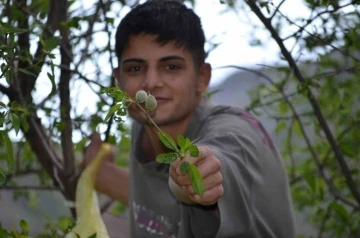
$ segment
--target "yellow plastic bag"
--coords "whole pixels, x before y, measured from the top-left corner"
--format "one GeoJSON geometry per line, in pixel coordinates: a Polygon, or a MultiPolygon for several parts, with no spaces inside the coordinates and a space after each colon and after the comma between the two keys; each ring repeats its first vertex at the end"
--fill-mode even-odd
{"type": "Polygon", "coordinates": [[[96,176],[100,165],[105,156],[111,149],[110,144],[103,143],[100,150],[95,158],[85,169],[82,173],[77,184],[76,193],[76,199],[75,203],[77,216],[76,226],[72,229],[73,230],[64,237],[67,238],[78,238],[76,237],[85,238],[93,237],[100,238],[108,238],[110,237],[101,216],[100,208],[97,194],[94,188],[96,176]]]}

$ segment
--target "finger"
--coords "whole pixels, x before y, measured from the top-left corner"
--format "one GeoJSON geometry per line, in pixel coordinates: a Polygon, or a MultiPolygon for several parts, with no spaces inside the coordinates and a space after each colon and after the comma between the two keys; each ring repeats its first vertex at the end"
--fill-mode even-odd
{"type": "MultiPolygon", "coordinates": [[[[90,144],[86,147],[85,156],[82,165],[84,167],[94,159],[99,151],[102,144],[103,144],[100,134],[96,132],[94,132],[90,137],[90,144]]],[[[115,156],[117,152],[117,147],[113,145],[111,147],[111,151],[110,151],[105,155],[104,161],[107,161],[112,163],[115,162],[115,156]]]]}
{"type": "Polygon", "coordinates": [[[206,159],[206,162],[204,159],[204,162],[197,165],[199,171],[203,178],[205,178],[218,172],[221,168],[221,164],[219,160],[213,156],[210,157],[206,159]]]}
{"type": "Polygon", "coordinates": [[[190,157],[190,156],[186,158],[187,161],[192,164],[196,164],[195,165],[203,162],[203,159],[213,156],[213,152],[212,151],[209,147],[205,146],[198,145],[199,152],[199,156],[197,157],[190,157]]]}
{"type": "Polygon", "coordinates": [[[180,170],[180,164],[182,163],[182,159],[181,161],[179,158],[177,159],[173,162],[170,164],[170,169],[172,170],[179,175],[181,175],[180,170]]]}
{"type": "Polygon", "coordinates": [[[86,157],[90,156],[91,157],[94,153],[95,152],[99,150],[101,143],[102,143],[100,134],[96,132],[95,132],[91,134],[89,138],[90,138],[90,142],[89,144],[86,148],[85,155],[86,157]]]}
{"type": "Polygon", "coordinates": [[[205,191],[202,197],[201,198],[198,194],[190,195],[190,194],[188,195],[193,201],[202,205],[212,205],[216,203],[219,198],[223,196],[224,192],[223,186],[221,184],[214,187],[209,190],[205,191]]]}
{"type": "Polygon", "coordinates": [[[178,180],[177,182],[178,179],[177,179],[179,175],[177,174],[175,169],[172,169],[170,166],[169,173],[169,174],[171,178],[174,182],[178,184],[178,180]]]}
{"type": "MultiPolygon", "coordinates": [[[[204,183],[204,188],[205,192],[207,190],[213,189],[212,188],[217,186],[222,183],[223,178],[221,172],[217,172],[219,173],[216,173],[203,179],[204,183]]],[[[192,185],[187,185],[189,186],[186,186],[188,194],[194,195],[196,194],[192,187],[192,185]]]]}
{"type": "MultiPolygon", "coordinates": [[[[211,158],[207,158],[204,162],[197,165],[198,168],[202,178],[205,178],[220,171],[221,167],[221,164],[219,160],[213,156],[211,158]]],[[[181,175],[179,176],[177,181],[181,186],[185,186],[191,184],[190,178],[189,177],[187,173],[185,176],[181,175]]]]}

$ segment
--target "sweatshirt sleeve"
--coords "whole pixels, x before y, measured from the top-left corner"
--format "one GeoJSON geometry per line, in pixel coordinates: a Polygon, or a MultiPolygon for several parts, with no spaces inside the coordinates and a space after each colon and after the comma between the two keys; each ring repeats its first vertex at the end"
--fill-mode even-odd
{"type": "Polygon", "coordinates": [[[228,118],[220,118],[205,128],[198,145],[205,145],[211,148],[215,156],[220,160],[223,179],[224,195],[216,202],[220,212],[220,219],[215,213],[213,207],[184,205],[182,207],[182,228],[185,235],[179,237],[215,237],[219,238],[232,237],[292,237],[292,224],[289,225],[289,231],[283,232],[277,221],[272,224],[273,211],[263,211],[270,203],[266,201],[266,196],[275,197],[276,202],[284,200],[284,225],[288,224],[285,219],[292,218],[289,212],[289,197],[287,189],[287,178],[282,164],[276,151],[264,143],[263,138],[247,121],[242,121],[235,123],[228,118]],[[272,187],[274,183],[275,188],[281,184],[279,194],[273,196],[270,191],[268,192],[266,186],[272,187]],[[267,171],[267,169],[276,174],[273,178],[267,171]],[[268,185],[266,180],[271,180],[268,185]],[[269,166],[266,170],[264,166],[269,166]]]}

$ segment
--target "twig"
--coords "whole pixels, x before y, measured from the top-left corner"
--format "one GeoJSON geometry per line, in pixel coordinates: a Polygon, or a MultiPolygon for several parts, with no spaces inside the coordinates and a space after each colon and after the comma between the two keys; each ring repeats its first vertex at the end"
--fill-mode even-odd
{"type": "Polygon", "coordinates": [[[277,6],[274,11],[272,15],[270,17],[270,21],[272,21],[272,20],[275,16],[276,14],[279,10],[282,5],[286,0],[282,0],[277,6]]]}
{"type": "MultiPolygon", "coordinates": [[[[85,45],[82,51],[79,61],[76,63],[74,68],[79,68],[80,64],[85,60],[88,53],[89,46],[93,38],[93,32],[95,23],[98,17],[98,15],[101,9],[101,4],[98,3],[96,8],[95,12],[92,17],[89,21],[88,23],[89,25],[87,31],[85,32],[85,36],[83,36],[83,39],[85,39],[85,45]]],[[[111,2],[110,0],[109,2],[111,2]]],[[[106,20],[105,22],[107,22],[106,20]]]]}
{"type": "MultiPolygon", "coordinates": [[[[310,103],[314,111],[314,113],[321,127],[325,134],[328,141],[329,142],[339,164],[348,186],[351,192],[359,205],[360,205],[360,194],[358,189],[351,175],[350,170],[345,160],[344,156],[331,131],[317,101],[314,96],[310,90],[308,90],[307,96],[310,103]]],[[[305,79],[301,73],[299,69],[291,55],[285,47],[284,43],[275,29],[272,25],[268,18],[265,17],[254,1],[250,0],[246,0],[246,2],[251,9],[256,15],[259,19],[269,31],[274,39],[278,45],[280,49],[282,54],[288,63],[292,72],[301,84],[305,83],[305,79]]]]}
{"type": "Polygon", "coordinates": [[[39,186],[35,186],[29,185],[27,186],[0,186],[0,190],[41,190],[56,191],[61,190],[58,187],[48,186],[43,187],[39,186]]]}
{"type": "MultiPolygon", "coordinates": [[[[360,62],[360,59],[359,59],[352,55],[346,52],[345,52],[341,49],[331,44],[330,44],[317,35],[312,33],[305,29],[302,30],[311,36],[316,38],[324,43],[328,46],[332,48],[332,49],[340,52],[344,55],[349,57],[358,62],[360,62]]],[[[300,26],[286,16],[280,12],[280,13],[289,23],[294,25],[300,28],[302,27],[300,26]]]]}
{"type": "Polygon", "coordinates": [[[292,125],[294,122],[293,118],[290,124],[289,123],[287,138],[287,147],[290,159],[291,166],[290,171],[290,177],[294,179],[295,177],[295,168],[296,164],[295,159],[293,153],[292,144],[293,140],[293,134],[292,125]]]}
{"type": "Polygon", "coordinates": [[[348,7],[346,6],[350,6],[354,3],[349,3],[342,6],[337,7],[339,8],[335,8],[332,10],[325,10],[316,14],[315,16],[310,19],[308,19],[304,22],[306,22],[303,26],[299,26],[297,25],[299,28],[300,29],[296,32],[282,39],[285,41],[291,38],[304,31],[306,27],[310,25],[315,20],[319,17],[323,15],[324,14],[329,13],[334,13],[343,8],[348,7]]]}
{"type": "MultiPolygon", "coordinates": [[[[331,193],[332,193],[335,198],[337,198],[352,207],[357,208],[359,208],[357,206],[341,196],[340,195],[340,194],[332,183],[327,177],[322,167],[321,168],[321,163],[317,153],[315,151],[305,130],[302,122],[300,116],[296,110],[294,106],[290,101],[287,96],[282,89],[278,88],[277,88],[285,101],[289,106],[294,115],[294,119],[298,121],[300,128],[307,146],[312,155],[320,173],[323,178],[327,184],[331,193]]],[[[247,67],[235,66],[224,66],[227,67],[233,67],[242,70],[250,72],[263,78],[267,81],[272,85],[275,85],[274,81],[268,76],[263,73],[262,72],[251,69],[245,68],[247,67]]]]}
{"type": "MultiPolygon", "coordinates": [[[[318,238],[322,238],[324,232],[325,226],[325,225],[327,221],[330,217],[331,212],[331,208],[332,207],[328,206],[325,213],[324,217],[321,222],[319,229],[318,236],[318,238]]],[[[335,200],[336,202],[336,199],[335,200]]]]}

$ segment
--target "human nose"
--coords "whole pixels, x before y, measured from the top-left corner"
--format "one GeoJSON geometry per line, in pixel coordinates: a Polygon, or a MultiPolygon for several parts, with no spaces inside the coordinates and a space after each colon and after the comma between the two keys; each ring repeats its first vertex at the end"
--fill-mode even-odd
{"type": "Polygon", "coordinates": [[[160,75],[157,71],[156,69],[149,69],[146,74],[145,77],[143,84],[143,87],[149,91],[157,87],[161,87],[163,86],[163,82],[160,75]]]}

